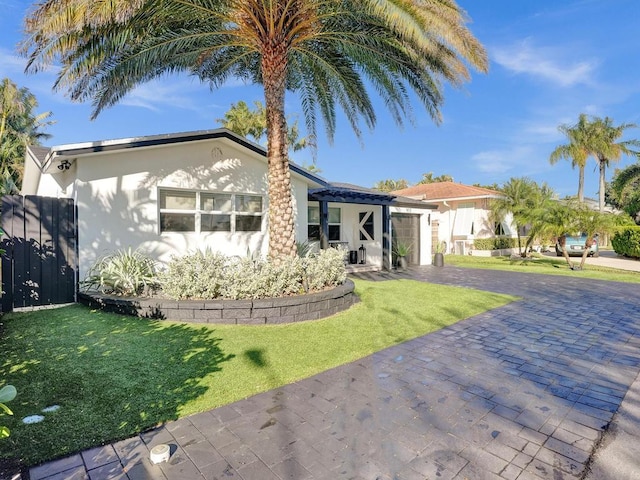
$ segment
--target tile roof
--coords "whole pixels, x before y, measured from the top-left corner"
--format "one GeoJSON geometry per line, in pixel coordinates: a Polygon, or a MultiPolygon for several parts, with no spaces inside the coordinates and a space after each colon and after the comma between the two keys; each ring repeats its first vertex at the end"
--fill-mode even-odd
{"type": "Polygon", "coordinates": [[[418,197],[423,200],[430,201],[451,199],[481,197],[495,197],[500,195],[499,191],[491,190],[486,188],[466,185],[453,182],[436,182],[434,183],[417,185],[404,189],[391,192],[392,194],[405,196],[414,198],[418,197]]]}

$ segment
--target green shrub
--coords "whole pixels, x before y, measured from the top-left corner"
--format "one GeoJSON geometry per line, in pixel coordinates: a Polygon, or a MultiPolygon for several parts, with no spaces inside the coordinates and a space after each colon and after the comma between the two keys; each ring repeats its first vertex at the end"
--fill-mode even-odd
{"type": "MultiPolygon", "coordinates": [[[[479,250],[495,250],[513,248],[518,248],[518,239],[516,238],[501,236],[496,237],[479,239],[474,239],[474,249],[479,250]]],[[[526,243],[527,237],[521,237],[521,244],[523,247],[526,243]]]]}
{"type": "Polygon", "coordinates": [[[180,256],[173,256],[168,264],[166,269],[159,277],[163,292],[168,296],[175,299],[212,299],[220,296],[225,276],[225,272],[231,261],[230,257],[207,249],[203,252],[198,250],[192,253],[180,256]]]}
{"type": "Polygon", "coordinates": [[[615,252],[619,254],[631,257],[640,258],[640,227],[625,227],[617,230],[611,241],[612,246],[615,252]]]}
{"type": "Polygon", "coordinates": [[[82,283],[87,290],[96,289],[104,293],[120,295],[136,296],[158,287],[155,262],[150,258],[137,250],[119,250],[101,258],[90,268],[86,278],[82,283]]]}

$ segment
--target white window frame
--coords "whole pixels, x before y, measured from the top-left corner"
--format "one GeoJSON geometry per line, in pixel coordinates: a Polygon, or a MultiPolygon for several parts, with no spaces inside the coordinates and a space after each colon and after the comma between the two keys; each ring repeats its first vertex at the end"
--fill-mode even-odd
{"type": "MultiPolygon", "coordinates": [[[[339,218],[339,222],[328,222],[328,227],[338,227],[339,237],[337,240],[327,240],[332,242],[341,241],[343,229],[342,228],[342,209],[339,207],[328,207],[328,213],[332,210],[337,211],[339,218]]],[[[311,217],[310,212],[311,209],[317,209],[319,222],[312,222],[308,220],[308,226],[318,226],[321,230],[320,217],[320,210],[319,205],[308,205],[308,219],[312,218],[311,217]]],[[[308,238],[308,240],[313,241],[317,241],[321,238],[314,239],[308,238]]],[[[330,212],[328,215],[329,219],[331,218],[330,212]]],[[[321,231],[319,231],[319,238],[321,234],[321,231]]],[[[308,228],[307,230],[307,237],[308,235],[308,228]]]]}
{"type": "Polygon", "coordinates": [[[161,234],[212,234],[221,233],[225,234],[234,233],[244,233],[251,234],[263,231],[264,209],[265,203],[263,195],[254,193],[214,191],[186,189],[181,189],[169,187],[158,187],[157,197],[158,215],[158,232],[161,234]],[[175,213],[185,215],[194,215],[194,230],[185,231],[175,230],[163,230],[161,218],[163,213],[175,213]],[[161,208],[161,199],[163,194],[170,194],[171,192],[193,194],[195,195],[195,209],[179,209],[161,208]],[[229,230],[222,230],[216,231],[202,230],[202,219],[203,215],[229,215],[229,219],[230,225],[229,230]],[[215,196],[213,195],[228,196],[230,203],[230,209],[226,211],[222,210],[206,210],[202,208],[202,200],[204,196],[215,196]],[[245,211],[237,209],[237,199],[242,196],[257,197],[260,199],[260,211],[254,212],[245,211]],[[237,220],[242,217],[250,217],[260,217],[260,228],[256,230],[237,230],[237,220]]]}

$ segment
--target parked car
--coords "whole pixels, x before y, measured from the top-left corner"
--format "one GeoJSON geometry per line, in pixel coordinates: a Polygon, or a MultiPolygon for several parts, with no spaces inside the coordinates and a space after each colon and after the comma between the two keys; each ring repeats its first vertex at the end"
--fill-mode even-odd
{"type": "MultiPolygon", "coordinates": [[[[582,256],[586,247],[587,239],[587,234],[581,234],[579,235],[564,235],[558,238],[556,242],[555,248],[557,256],[563,256],[563,244],[569,256],[582,256]]],[[[592,240],[588,255],[596,258],[599,256],[598,237],[596,233],[592,240]]]]}

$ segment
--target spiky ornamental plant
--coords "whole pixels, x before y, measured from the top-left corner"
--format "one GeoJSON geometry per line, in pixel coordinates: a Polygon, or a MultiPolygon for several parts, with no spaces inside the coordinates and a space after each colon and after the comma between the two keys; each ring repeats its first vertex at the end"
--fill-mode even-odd
{"type": "Polygon", "coordinates": [[[286,89],[300,95],[309,137],[315,137],[318,112],[322,116],[330,140],[336,128],[336,106],[340,106],[356,134],[360,134],[360,120],[372,129],[377,119],[368,89],[375,89],[399,125],[407,117],[411,118],[410,91],[435,120],[440,121],[439,108],[443,100],[442,80],[457,86],[469,79],[467,64],[486,72],[488,64],[486,52],[466,26],[467,16],[453,0],[113,0],[107,3],[88,0],[44,0],[26,19],[26,36],[22,47],[29,58],[28,71],[35,72],[54,61],[62,66],[54,88],[65,89],[73,100],[93,100],[95,117],[103,109],[116,103],[137,85],[167,73],[187,72],[216,88],[234,76],[263,86],[267,123],[268,188],[269,202],[269,255],[275,258],[295,255],[294,217],[288,156],[286,119],[284,110],[286,89]]]}

